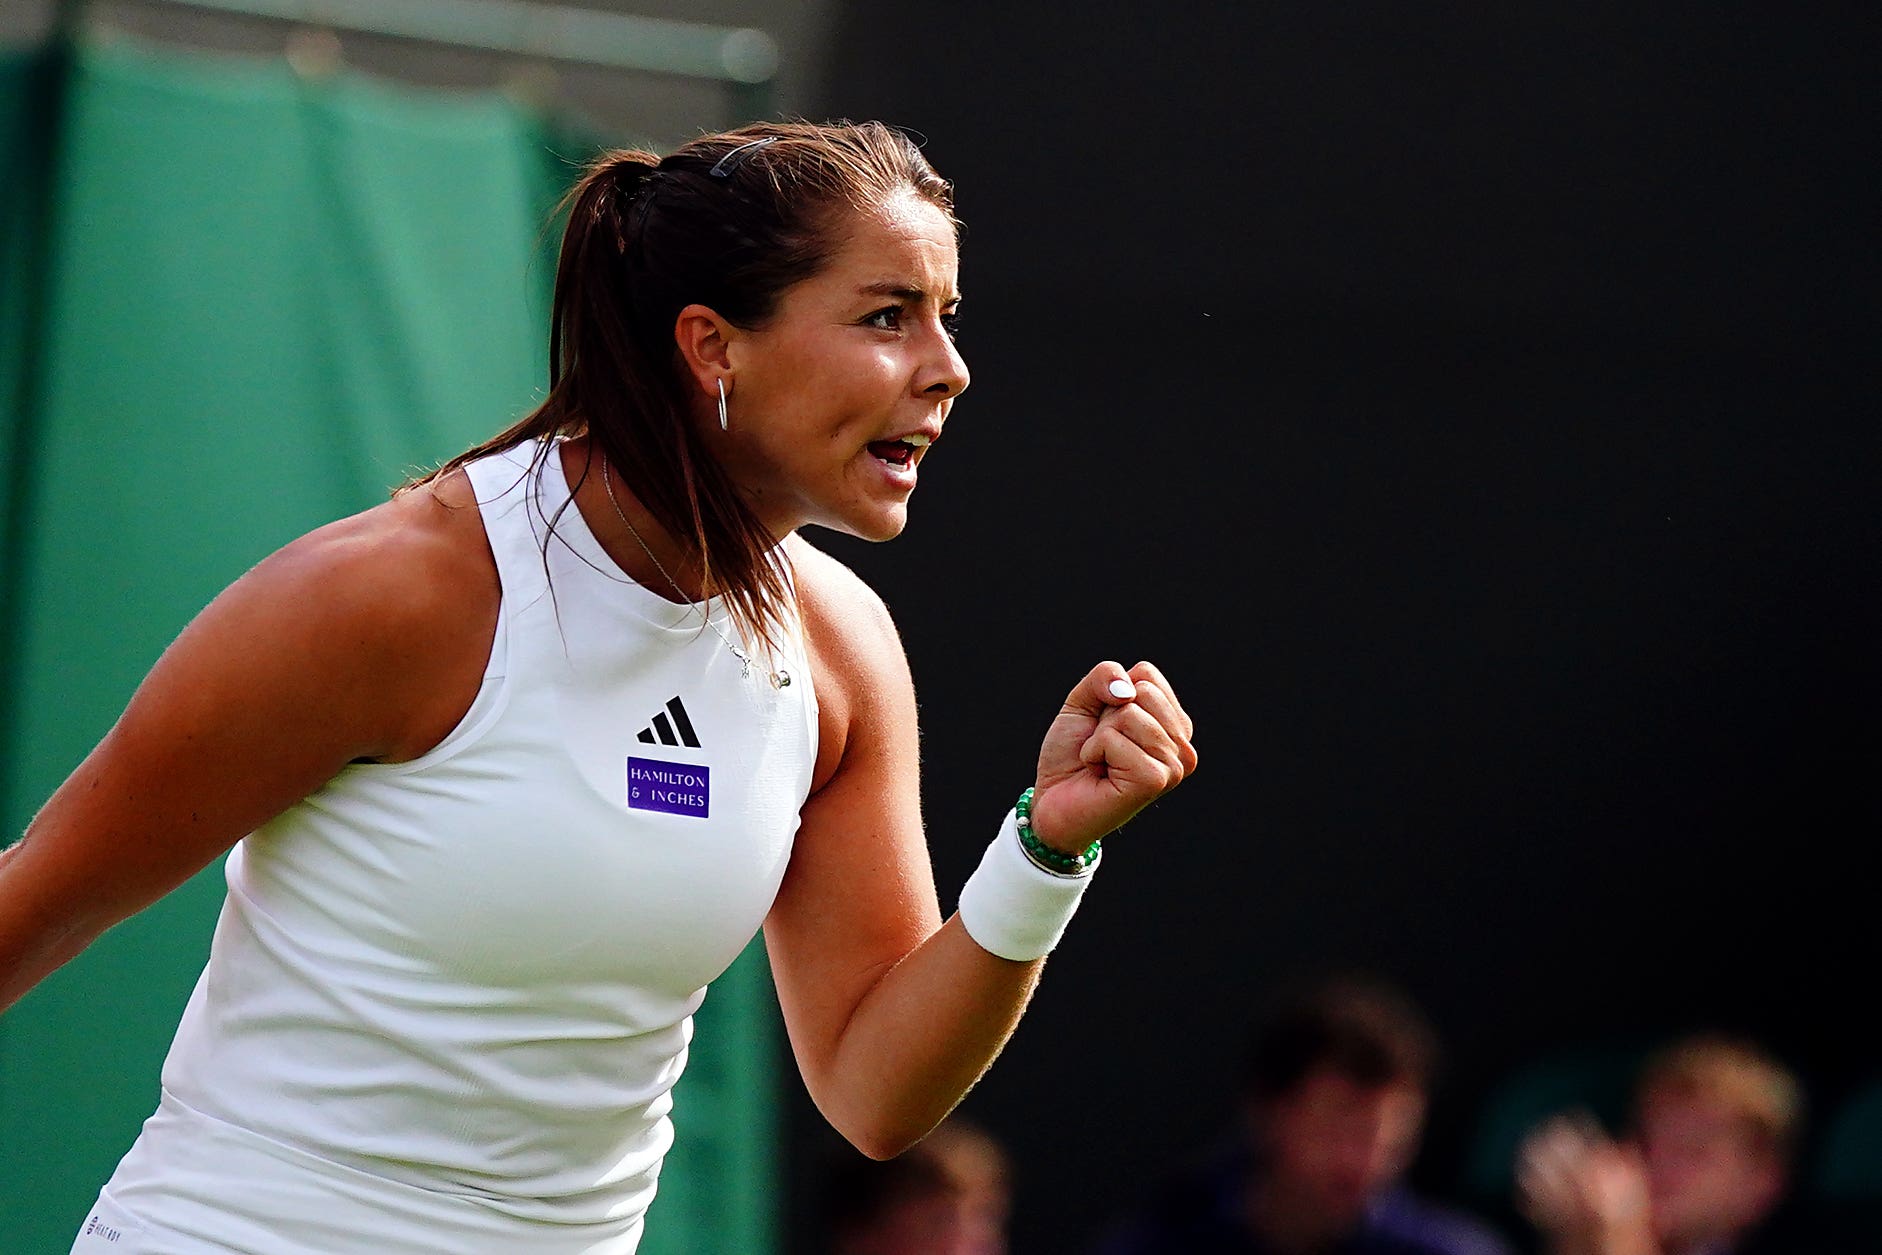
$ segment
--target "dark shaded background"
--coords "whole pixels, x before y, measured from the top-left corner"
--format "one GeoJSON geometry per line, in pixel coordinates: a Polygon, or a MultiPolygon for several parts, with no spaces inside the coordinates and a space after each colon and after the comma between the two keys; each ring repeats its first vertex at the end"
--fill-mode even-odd
{"type": "MultiPolygon", "coordinates": [[[[909,533],[887,548],[821,538],[876,583],[901,622],[924,708],[924,796],[945,908],[1031,767],[1039,735],[1066,688],[1099,657],[1159,662],[1197,719],[1203,770],[1118,838],[1019,1035],[963,1109],[1008,1141],[1020,1164],[1016,1251],[1076,1252],[1100,1220],[1222,1126],[1231,1067],[1261,1000],[1303,965],[1360,963],[1404,982],[1441,1025],[1451,1056],[1418,1180],[1453,1192],[1478,1101],[1505,1070],[1553,1047],[1718,1026],[1757,1034],[1802,1071],[1821,1105],[1882,1064],[1872,1032],[1851,1028],[1876,979],[1871,845],[1878,833],[1878,457],[1872,45],[1862,10],[1596,4],[1217,6],[995,4],[844,5],[821,113],[884,118],[922,131],[966,218],[964,346],[976,380],[924,474],[909,533]]],[[[801,1097],[794,1114],[796,1230],[832,1137],[801,1097]]]]}

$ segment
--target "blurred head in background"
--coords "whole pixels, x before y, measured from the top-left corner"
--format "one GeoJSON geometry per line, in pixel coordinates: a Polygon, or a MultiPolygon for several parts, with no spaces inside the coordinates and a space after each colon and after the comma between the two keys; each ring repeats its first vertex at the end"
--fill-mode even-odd
{"type": "Polygon", "coordinates": [[[1796,1078],[1766,1052],[1750,1043],[1713,1034],[1678,1041],[1648,1060],[1637,1086],[1633,1119],[1635,1140],[1644,1167],[1654,1232],[1667,1251],[1706,1250],[1730,1244],[1766,1218],[1782,1198],[1802,1118],[1802,1094],[1796,1078]]]}
{"type": "Polygon", "coordinates": [[[1006,1255],[1010,1191],[1009,1159],[1003,1145],[983,1128],[955,1115],[901,1156],[883,1162],[848,1156],[830,1173],[824,1188],[824,1227],[831,1255],[1006,1255]]]}
{"type": "Polygon", "coordinates": [[[1346,973],[1310,978],[1287,989],[1254,1028],[1241,1072],[1238,1136],[1218,1145],[1188,1169],[1172,1174],[1109,1226],[1090,1255],[1201,1255],[1205,1252],[1269,1255],[1511,1255],[1507,1239],[1483,1218],[1418,1192],[1403,1178],[1419,1147],[1436,1066],[1437,1040],[1433,1027],[1405,991],[1376,977],[1346,973]]]}
{"type": "Polygon", "coordinates": [[[1428,1021],[1403,993],[1382,983],[1359,978],[1335,978],[1286,1000],[1259,1028],[1248,1053],[1244,1077],[1244,1118],[1260,1164],[1259,1195],[1253,1204],[1260,1226],[1334,1234],[1358,1227],[1371,1201],[1399,1179],[1414,1158],[1422,1130],[1437,1041],[1428,1021]]]}
{"type": "Polygon", "coordinates": [[[1518,1152],[1518,1201],[1544,1237],[1546,1250],[1572,1255],[1651,1251],[1664,1255],[1725,1255],[1739,1246],[1781,1202],[1802,1119],[1802,1092],[1795,1077],[1758,1045],[1716,1034],[1699,1034],[1680,1039],[1650,1057],[1637,1078],[1629,1140],[1612,1140],[1589,1114],[1572,1112],[1550,1119],[1529,1135],[1518,1152]]]}

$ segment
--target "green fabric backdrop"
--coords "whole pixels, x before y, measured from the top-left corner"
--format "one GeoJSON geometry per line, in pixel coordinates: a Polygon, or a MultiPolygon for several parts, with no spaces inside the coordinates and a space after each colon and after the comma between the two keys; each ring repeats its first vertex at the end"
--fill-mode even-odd
{"type": "MultiPolygon", "coordinates": [[[[0,72],[0,456],[0,505],[16,524],[0,535],[4,701],[0,706],[0,816],[12,835],[106,730],[158,653],[195,612],[243,569],[301,532],[383,500],[392,484],[500,428],[530,406],[543,377],[549,259],[541,225],[571,173],[568,140],[500,96],[423,93],[348,75],[308,82],[281,65],[191,57],[121,45],[80,48],[63,83],[63,127],[44,84],[48,55],[12,58],[0,72]],[[49,213],[35,221],[33,176],[53,148],[49,213]]],[[[159,1062],[203,958],[222,891],[219,861],[166,900],[114,929],[0,1019],[0,1249],[12,1255],[65,1251],[86,1207],[156,1101],[159,1062]]],[[[642,1251],[760,1253],[777,1246],[776,1007],[756,944],[708,997],[676,1109],[677,1138],[642,1251]]]]}

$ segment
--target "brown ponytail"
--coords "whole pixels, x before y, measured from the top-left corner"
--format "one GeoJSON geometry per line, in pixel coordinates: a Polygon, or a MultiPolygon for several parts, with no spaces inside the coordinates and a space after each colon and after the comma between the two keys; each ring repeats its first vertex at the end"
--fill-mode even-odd
{"type": "Polygon", "coordinates": [[[550,334],[550,389],[546,400],[520,422],[414,482],[424,484],[479,457],[532,440],[551,438],[587,434],[654,519],[694,551],[707,596],[722,596],[746,638],[771,645],[792,593],[771,555],[775,542],[695,430],[673,333],[679,310],[696,301],[743,328],[763,327],[785,288],[816,273],[830,259],[848,211],[870,211],[901,190],[912,190],[952,214],[952,192],[907,136],[878,122],[764,123],[694,140],[664,158],[642,150],[614,150],[596,157],[557,208],[567,216],[556,273],[550,334]]]}

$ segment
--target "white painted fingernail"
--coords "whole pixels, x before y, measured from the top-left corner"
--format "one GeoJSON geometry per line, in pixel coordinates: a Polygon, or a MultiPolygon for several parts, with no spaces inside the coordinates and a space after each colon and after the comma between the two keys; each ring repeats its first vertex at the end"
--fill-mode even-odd
{"type": "Polygon", "coordinates": [[[1135,696],[1135,688],[1132,682],[1120,679],[1110,682],[1109,689],[1111,695],[1120,699],[1127,699],[1135,696]]]}

